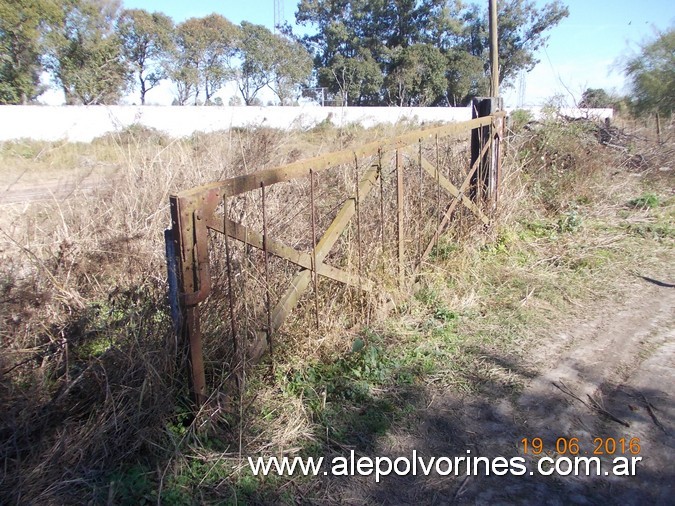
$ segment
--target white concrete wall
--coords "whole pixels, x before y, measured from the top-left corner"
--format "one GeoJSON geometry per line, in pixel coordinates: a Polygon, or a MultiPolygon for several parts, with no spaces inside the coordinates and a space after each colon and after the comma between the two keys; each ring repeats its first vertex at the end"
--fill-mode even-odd
{"type": "Polygon", "coordinates": [[[0,106],[0,140],[12,140],[26,138],[41,140],[66,140],[87,142],[106,133],[120,130],[135,123],[158,129],[173,137],[185,137],[196,131],[210,132],[234,127],[263,126],[286,129],[299,128],[309,128],[327,119],[338,126],[354,123],[360,123],[367,127],[386,122],[394,123],[404,119],[415,119],[421,122],[432,121],[463,121],[471,118],[470,108],[445,108],[329,107],[308,106],[304,107],[243,107],[107,106],[0,106]]]}
{"type": "MultiPolygon", "coordinates": [[[[556,113],[562,116],[569,118],[583,118],[604,121],[606,118],[613,119],[613,109],[609,108],[586,109],[578,108],[562,108],[556,113]]],[[[546,109],[541,107],[531,107],[526,109],[532,113],[533,119],[537,120],[541,120],[545,118],[547,113],[546,109]]],[[[511,109],[507,111],[510,112],[516,109],[511,109]]]]}
{"type": "MultiPolygon", "coordinates": [[[[327,119],[337,126],[353,123],[359,123],[366,127],[384,123],[395,123],[405,119],[426,122],[436,121],[455,122],[468,120],[472,117],[470,107],[460,108],[330,107],[307,106],[297,107],[242,107],[110,106],[0,106],[0,141],[27,138],[46,141],[63,140],[88,142],[109,132],[119,131],[133,124],[139,124],[158,129],[173,137],[185,137],[196,131],[210,132],[235,127],[264,126],[284,129],[309,128],[327,119]]],[[[569,110],[571,116],[588,116],[587,111],[569,110]]],[[[610,110],[598,110],[597,116],[603,118],[612,114],[610,110]]]]}

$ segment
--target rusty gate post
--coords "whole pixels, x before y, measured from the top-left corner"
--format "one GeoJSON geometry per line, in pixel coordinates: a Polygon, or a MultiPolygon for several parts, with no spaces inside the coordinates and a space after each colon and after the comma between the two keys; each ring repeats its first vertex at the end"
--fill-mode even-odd
{"type": "Polygon", "coordinates": [[[206,385],[201,341],[200,318],[200,311],[197,303],[187,300],[185,294],[192,294],[195,290],[195,258],[197,254],[195,246],[195,232],[194,214],[191,210],[192,206],[185,206],[185,210],[181,208],[181,199],[173,195],[170,200],[173,248],[175,254],[175,260],[178,304],[179,312],[179,339],[178,346],[187,348],[190,373],[190,389],[197,406],[201,406],[206,399],[206,385]]]}

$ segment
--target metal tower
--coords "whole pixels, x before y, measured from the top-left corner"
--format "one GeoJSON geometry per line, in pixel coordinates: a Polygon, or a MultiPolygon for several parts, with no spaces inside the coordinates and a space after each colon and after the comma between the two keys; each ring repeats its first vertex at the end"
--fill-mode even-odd
{"type": "Polygon", "coordinates": [[[517,107],[521,109],[524,105],[526,89],[526,74],[524,70],[519,71],[518,84],[518,88],[517,107]]]}
{"type": "Polygon", "coordinates": [[[276,34],[277,31],[277,27],[283,24],[285,20],[284,11],[284,0],[274,0],[274,25],[273,29],[276,34]]]}

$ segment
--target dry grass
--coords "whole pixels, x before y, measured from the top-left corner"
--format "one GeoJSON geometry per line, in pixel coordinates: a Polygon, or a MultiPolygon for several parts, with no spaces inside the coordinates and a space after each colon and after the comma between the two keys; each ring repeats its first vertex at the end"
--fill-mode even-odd
{"type": "MultiPolygon", "coordinates": [[[[174,342],[164,299],[164,257],[162,232],[168,223],[168,196],[182,189],[358,144],[418,127],[408,124],[367,130],[355,127],[340,130],[324,127],[290,136],[272,129],[239,130],[210,134],[196,134],[185,140],[171,140],[151,131],[134,129],[84,144],[22,142],[2,144],[0,152],[9,181],[4,196],[24,193],[25,201],[4,199],[0,224],[2,349],[0,355],[0,398],[5,408],[0,416],[2,477],[0,485],[6,498],[59,502],[65,497],[97,496],[112,470],[135,454],[150,460],[171,447],[166,424],[180,426],[183,409],[173,401],[181,396],[183,367],[176,368],[174,342]],[[33,195],[34,180],[58,172],[50,186],[33,195]],[[97,174],[94,189],[85,180],[93,173],[97,174]]],[[[216,388],[227,378],[227,350],[218,336],[223,326],[216,313],[206,319],[212,330],[206,357],[212,361],[211,384],[216,388]]],[[[281,221],[283,209],[293,209],[288,194],[270,195],[270,204],[281,221]]],[[[330,201],[322,194],[319,223],[325,223],[339,196],[330,201]]],[[[272,229],[295,232],[286,222],[272,222],[272,229]]],[[[243,268],[255,265],[255,257],[243,263],[244,249],[239,250],[243,268]]],[[[337,176],[347,192],[351,180],[337,176]]],[[[305,344],[304,332],[297,333],[305,344]]],[[[291,236],[288,243],[298,246],[291,236]]]]}
{"type": "MultiPolygon", "coordinates": [[[[525,380],[489,358],[495,353],[522,354],[536,344],[536,330],[561,318],[581,298],[607,296],[608,280],[636,265],[656,267],[673,241],[673,218],[672,171],[658,170],[672,163],[672,128],[665,130],[663,147],[655,145],[649,126],[613,131],[612,147],[599,147],[595,130],[587,125],[562,123],[516,133],[509,139],[506,177],[496,224],[487,234],[462,212],[420,275],[417,296],[401,303],[390,321],[379,310],[384,297],[364,298],[329,281],[320,282],[320,330],[315,330],[313,297],[308,293],[278,336],[276,381],[267,383],[267,366],[249,367],[247,391],[233,403],[226,388],[232,364],[223,255],[213,248],[214,295],[205,303],[205,354],[213,401],[195,418],[186,406],[184,363],[178,360],[165,301],[163,230],[168,224],[168,196],[182,189],[362,143],[418,127],[410,124],[366,130],[356,127],[340,130],[324,127],[292,135],[269,129],[236,130],[176,140],[135,129],[85,145],[22,142],[2,145],[0,159],[16,192],[46,173],[58,172],[57,182],[33,202],[2,204],[0,220],[0,340],[0,463],[0,494],[13,503],[128,502],[143,498],[177,504],[202,492],[204,501],[219,501],[240,494],[252,501],[277,500],[296,485],[269,483],[252,482],[238,459],[246,455],[337,451],[350,440],[331,428],[345,422],[376,434],[396,419],[394,406],[405,405],[407,389],[441,382],[466,393],[495,384],[507,395],[525,380]],[[366,376],[365,385],[342,383],[353,369],[366,376]],[[374,353],[370,358],[350,353],[359,342],[374,353]],[[86,179],[92,174],[111,185],[91,188],[86,179]],[[645,196],[653,192],[660,205],[651,209],[645,196]],[[65,196],[55,194],[60,186],[69,188],[65,196]],[[334,411],[341,402],[348,411],[334,411]]],[[[307,181],[300,181],[269,192],[272,235],[297,248],[311,249],[307,181]]],[[[247,336],[265,320],[260,254],[236,244],[232,251],[239,275],[235,284],[238,331],[247,336]]],[[[364,274],[382,277],[394,263],[393,222],[388,222],[383,247],[380,239],[378,199],[374,197],[362,210],[362,267],[364,274]]],[[[323,230],[368,165],[340,168],[320,177],[317,196],[318,229],[323,230]]],[[[411,158],[406,225],[414,234],[429,235],[419,214],[435,215],[435,185],[419,186],[411,158]]],[[[349,228],[327,262],[355,271],[359,261],[355,227],[349,228]]],[[[261,228],[259,195],[229,201],[229,216],[256,229],[261,228]]],[[[278,296],[295,270],[284,262],[272,260],[272,290],[278,296]]],[[[456,169],[451,179],[461,179],[464,147],[448,143],[441,153],[456,169]]],[[[392,175],[388,175],[383,201],[388,216],[394,208],[392,175]]],[[[406,247],[406,257],[416,259],[418,246],[412,239],[406,247]]],[[[384,276],[385,282],[394,292],[395,278],[384,276]]]]}

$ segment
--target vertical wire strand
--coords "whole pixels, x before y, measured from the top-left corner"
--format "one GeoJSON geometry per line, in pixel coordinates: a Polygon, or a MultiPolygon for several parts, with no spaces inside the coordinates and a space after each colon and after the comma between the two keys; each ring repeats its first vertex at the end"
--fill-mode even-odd
{"type": "Polygon", "coordinates": [[[273,332],[271,318],[271,298],[269,276],[269,265],[267,224],[266,205],[266,194],[264,182],[261,182],[262,215],[263,237],[263,250],[264,264],[265,284],[266,302],[267,324],[267,336],[270,355],[270,366],[272,374],[274,370],[274,345],[273,332]]]}
{"type": "MultiPolygon", "coordinates": [[[[437,203],[436,209],[437,223],[436,230],[438,231],[440,227],[441,217],[441,206],[440,202],[441,198],[440,175],[440,164],[439,141],[438,134],[436,134],[435,139],[436,161],[437,203]]],[[[436,250],[438,250],[439,236],[441,235],[438,233],[435,234],[435,244],[436,250]]]]}
{"type": "Polygon", "coordinates": [[[418,206],[417,231],[417,250],[418,264],[421,263],[422,247],[422,242],[421,238],[422,228],[420,224],[422,222],[423,210],[423,179],[422,156],[422,139],[419,139],[418,144],[418,171],[419,185],[418,206]]]}
{"type": "Polygon", "coordinates": [[[361,225],[361,218],[360,214],[361,206],[359,183],[359,168],[357,154],[354,155],[355,163],[355,172],[356,200],[355,205],[357,233],[357,257],[358,261],[359,291],[359,298],[362,290],[362,248],[361,225]]]}
{"type": "Polygon", "coordinates": [[[227,197],[223,197],[224,213],[224,220],[223,224],[228,281],[228,294],[231,332],[236,364],[235,368],[237,373],[236,375],[240,386],[239,370],[241,363],[241,352],[237,336],[234,312],[234,299],[232,279],[231,253],[229,245],[229,229],[228,224],[229,220],[228,216],[227,197]]]}
{"type": "Polygon", "coordinates": [[[317,261],[316,250],[316,215],[315,206],[314,183],[314,171],[310,168],[310,185],[311,215],[312,237],[312,243],[313,247],[312,252],[312,270],[314,290],[315,310],[315,319],[316,329],[319,330],[319,311],[318,288],[317,261]]]}

